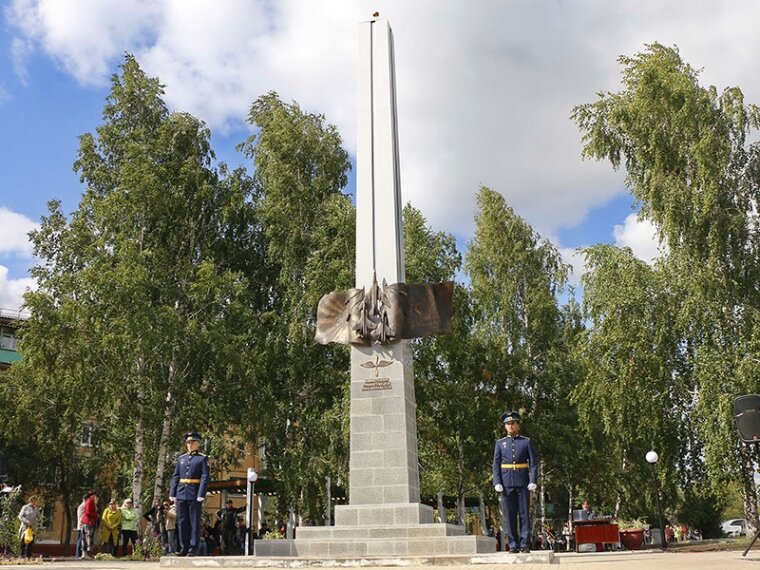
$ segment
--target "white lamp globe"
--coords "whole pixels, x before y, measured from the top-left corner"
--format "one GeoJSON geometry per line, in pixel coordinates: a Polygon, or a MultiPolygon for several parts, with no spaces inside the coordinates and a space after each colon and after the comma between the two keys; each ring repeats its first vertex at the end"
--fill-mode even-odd
{"type": "Polygon", "coordinates": [[[646,455],[646,461],[650,463],[651,464],[653,464],[657,462],[659,458],[658,454],[654,451],[648,451],[646,455]]]}
{"type": "Polygon", "coordinates": [[[247,480],[250,482],[254,482],[258,479],[258,475],[254,468],[248,468],[247,471],[247,480]]]}

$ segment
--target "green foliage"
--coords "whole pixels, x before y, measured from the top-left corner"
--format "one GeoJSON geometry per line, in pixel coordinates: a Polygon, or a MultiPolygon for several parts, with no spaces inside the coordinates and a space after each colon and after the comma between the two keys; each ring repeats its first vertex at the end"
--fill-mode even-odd
{"type": "Polygon", "coordinates": [[[13,489],[11,493],[3,494],[0,498],[0,550],[4,553],[7,549],[15,553],[19,553],[19,542],[18,538],[19,528],[19,524],[18,515],[24,503],[24,498],[20,486],[13,489]]]}
{"type": "MultiPolygon", "coordinates": [[[[687,413],[691,403],[688,382],[679,371],[684,369],[680,349],[681,338],[673,314],[679,300],[667,286],[660,273],[634,257],[631,251],[600,245],[585,250],[588,272],[584,277],[585,314],[592,324],[580,346],[580,355],[585,361],[586,376],[572,394],[584,426],[600,425],[608,442],[606,458],[611,475],[618,479],[617,487],[629,500],[628,505],[639,510],[645,505],[635,505],[636,498],[644,498],[639,489],[649,481],[649,466],[643,461],[647,450],[657,449],[661,459],[658,466],[668,465],[668,475],[686,455],[689,438],[681,418],[687,413]]],[[[676,481],[673,476],[665,476],[663,481],[676,481]]]]}
{"type": "MultiPolygon", "coordinates": [[[[501,195],[484,186],[479,192],[475,234],[468,246],[465,263],[471,282],[472,313],[470,325],[475,342],[470,347],[471,353],[479,362],[479,385],[489,396],[488,407],[482,410],[484,423],[477,431],[491,442],[480,441],[485,453],[492,453],[494,439],[504,435],[498,419],[501,412],[511,409],[521,409],[524,417],[522,431],[532,439],[542,462],[542,473],[549,485],[568,486],[575,485],[589,468],[579,457],[589,446],[584,435],[576,430],[576,411],[568,403],[569,392],[580,378],[580,367],[573,357],[578,335],[582,329],[579,311],[571,304],[561,310],[556,296],[563,291],[567,270],[554,246],[539,235],[508,206],[501,195]]],[[[489,470],[481,468],[483,484],[490,482],[489,470]]]]}
{"type": "Polygon", "coordinates": [[[704,538],[719,538],[723,535],[720,527],[721,519],[721,513],[725,505],[725,500],[718,497],[707,487],[690,486],[685,489],[683,499],[676,516],[677,520],[689,526],[700,530],[704,538]]]}
{"type": "Polygon", "coordinates": [[[41,555],[36,557],[26,558],[16,558],[0,559],[0,566],[7,565],[12,566],[40,565],[45,563],[41,555]]]}
{"type": "Polygon", "coordinates": [[[745,183],[747,169],[756,169],[756,150],[745,152],[746,137],[750,129],[760,126],[760,112],[755,105],[745,106],[739,88],[728,88],[719,95],[714,87],[704,88],[699,85],[697,71],[681,59],[677,49],[651,44],[644,53],[618,59],[623,68],[623,92],[602,94],[598,102],[576,107],[572,115],[584,133],[584,155],[595,158],[607,158],[616,169],[623,163],[633,192],[642,205],[642,212],[655,222],[673,250],[685,248],[691,255],[725,269],[740,269],[734,262],[750,254],[745,248],[750,228],[746,225],[746,213],[752,207],[753,185],[745,183]]]}
{"type": "Polygon", "coordinates": [[[141,538],[135,546],[130,558],[133,560],[157,560],[164,555],[164,550],[158,538],[147,532],[146,535],[141,538]]]}
{"type": "Polygon", "coordinates": [[[724,497],[722,501],[723,507],[720,517],[721,521],[728,519],[743,518],[743,510],[742,489],[736,481],[730,481],[724,491],[724,497]]]}
{"type": "MultiPolygon", "coordinates": [[[[490,395],[480,382],[482,366],[471,330],[471,302],[468,290],[458,283],[455,287],[451,334],[434,336],[415,340],[413,346],[417,397],[421,494],[431,496],[442,490],[460,497],[487,486],[483,466],[488,463],[490,452],[489,415],[490,395]],[[464,401],[470,402],[468,406],[460,405],[464,401]]],[[[432,231],[419,211],[408,205],[403,210],[404,234],[404,253],[407,283],[420,282],[438,283],[453,280],[461,265],[461,256],[457,250],[454,237],[449,234],[432,231]]]]}
{"type": "Polygon", "coordinates": [[[268,404],[257,418],[262,433],[266,435],[269,474],[281,483],[278,499],[278,514],[283,517],[290,506],[298,505],[302,516],[313,522],[321,520],[324,509],[324,480],[327,475],[345,480],[347,469],[347,430],[348,350],[342,346],[322,346],[314,344],[315,308],[320,297],[330,291],[344,289],[353,286],[355,233],[353,206],[343,193],[350,164],[335,126],[325,124],[324,116],[304,113],[296,103],[284,104],[275,93],[267,93],[252,104],[248,120],[259,130],[240,147],[255,167],[254,185],[259,197],[255,207],[271,277],[269,285],[269,304],[261,317],[267,331],[258,338],[267,381],[258,396],[268,404]]]}
{"type": "Polygon", "coordinates": [[[68,509],[77,504],[83,486],[98,472],[110,489],[136,472],[135,499],[140,500],[142,478],[154,474],[161,478],[166,454],[173,452],[165,438],[193,426],[219,433],[255,414],[254,390],[258,375],[249,348],[258,322],[255,316],[267,288],[256,279],[262,263],[253,208],[253,184],[243,171],[230,172],[223,163],[215,167],[207,126],[188,114],[168,112],[159,80],[147,77],[129,54],[113,82],[98,129],[81,137],[75,168],[86,187],[78,209],[68,218],[55,200],[31,237],[40,263],[31,270],[40,287],[24,299],[33,316],[23,325],[22,361],[11,370],[8,392],[20,394],[17,417],[3,428],[36,443],[46,466],[57,466],[56,488],[68,509]],[[77,435],[86,421],[98,424],[93,455],[80,454],[77,435]],[[121,469],[102,469],[111,464],[121,469]]]}
{"type": "Polygon", "coordinates": [[[650,526],[644,520],[640,518],[628,519],[623,518],[619,518],[615,520],[620,530],[633,530],[644,529],[650,526]]]}
{"type": "Polygon", "coordinates": [[[745,450],[737,445],[730,404],[737,395],[757,391],[760,290],[756,287],[760,273],[760,235],[756,222],[760,145],[749,136],[760,126],[760,112],[755,105],[745,105],[742,92],[734,86],[719,93],[715,87],[701,87],[698,72],[682,60],[677,50],[653,43],[635,57],[621,57],[624,91],[600,94],[598,101],[576,107],[572,116],[583,132],[584,156],[609,160],[614,168],[624,167],[632,193],[640,203],[642,215],[654,222],[669,253],[653,271],[624,260],[625,255],[598,248],[591,252],[598,262],[591,283],[601,293],[589,302],[596,323],[609,322],[607,333],[594,329],[589,356],[595,365],[600,355],[604,365],[590,372],[597,377],[586,397],[600,397],[606,404],[605,429],[622,435],[624,422],[629,434],[646,433],[626,443],[638,446],[637,456],[649,445],[659,444],[666,472],[678,470],[684,489],[707,479],[715,492],[733,478],[742,484],[746,519],[756,521],[756,493],[752,479],[752,463],[745,450]],[[616,386],[624,380],[632,384],[632,396],[626,400],[616,386]],[[645,422],[635,419],[634,400],[638,401],[645,422]],[[627,293],[631,302],[621,299],[627,293]]]}

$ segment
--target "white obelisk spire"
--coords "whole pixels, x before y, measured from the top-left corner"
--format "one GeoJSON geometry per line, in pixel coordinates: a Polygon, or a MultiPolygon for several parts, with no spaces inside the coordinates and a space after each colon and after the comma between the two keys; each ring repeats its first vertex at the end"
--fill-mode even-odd
{"type": "Polygon", "coordinates": [[[403,243],[398,148],[393,35],[387,20],[379,19],[360,24],[357,145],[357,212],[356,287],[367,287],[371,285],[374,273],[381,286],[384,280],[389,284],[404,282],[403,243]]]}
{"type": "MultiPolygon", "coordinates": [[[[495,552],[495,539],[483,536],[466,535],[464,527],[447,524],[433,524],[433,508],[420,502],[415,394],[412,361],[412,347],[409,340],[395,340],[380,344],[351,344],[349,504],[335,506],[335,526],[299,527],[297,540],[254,541],[255,554],[259,556],[297,556],[332,560],[349,560],[351,565],[362,564],[367,557],[425,557],[427,564],[432,556],[495,552]]],[[[363,288],[372,297],[378,291],[369,289],[375,277],[380,286],[405,282],[402,233],[402,205],[400,193],[393,46],[393,38],[388,22],[375,18],[360,24],[359,97],[357,158],[356,287],[363,288]]]]}
{"type": "MultiPolygon", "coordinates": [[[[364,525],[383,521],[387,524],[413,524],[432,521],[432,508],[420,504],[416,416],[411,347],[408,340],[399,340],[387,344],[351,345],[351,421],[349,505],[336,508],[336,522],[340,525],[364,525]]],[[[380,285],[404,282],[403,244],[392,31],[386,20],[375,19],[360,25],[358,106],[356,260],[356,287],[369,290],[375,276],[380,285]]]]}

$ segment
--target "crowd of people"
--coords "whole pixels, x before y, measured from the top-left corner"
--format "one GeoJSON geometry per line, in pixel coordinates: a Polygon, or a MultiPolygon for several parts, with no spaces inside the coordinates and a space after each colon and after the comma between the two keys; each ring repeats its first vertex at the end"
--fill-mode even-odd
{"type": "MultiPolygon", "coordinates": [[[[119,505],[116,499],[111,499],[108,505],[101,513],[98,506],[99,498],[97,491],[92,491],[85,494],[77,510],[77,527],[78,535],[75,550],[75,557],[82,559],[92,558],[98,536],[101,544],[100,551],[116,557],[128,555],[139,542],[140,520],[139,513],[134,509],[132,498],[127,498],[119,505]]],[[[154,509],[142,515],[152,524],[152,517],[155,512],[154,509]]],[[[151,524],[147,527],[152,532],[151,524]]],[[[167,513],[166,517],[171,516],[167,513]]]]}
{"type": "MultiPolygon", "coordinates": [[[[98,551],[117,557],[130,555],[136,546],[148,537],[158,545],[165,554],[176,554],[179,548],[176,523],[177,513],[176,505],[169,501],[154,500],[152,507],[141,516],[145,521],[145,534],[141,535],[141,517],[135,509],[131,498],[124,499],[120,504],[112,498],[106,507],[100,512],[98,492],[92,491],[84,495],[77,511],[77,538],[74,555],[79,559],[93,559],[98,544],[98,551]]],[[[217,511],[213,522],[211,517],[204,513],[200,533],[200,543],[196,554],[200,556],[217,554],[226,555],[245,555],[247,528],[242,513],[246,507],[234,507],[232,500],[228,500],[223,508],[217,511]]],[[[20,548],[19,557],[31,557],[39,526],[40,510],[37,497],[31,494],[17,516],[20,522],[18,536],[20,548]]],[[[266,523],[262,523],[261,536],[268,531],[266,523]]],[[[258,538],[259,533],[252,533],[252,539],[258,538]]]]}

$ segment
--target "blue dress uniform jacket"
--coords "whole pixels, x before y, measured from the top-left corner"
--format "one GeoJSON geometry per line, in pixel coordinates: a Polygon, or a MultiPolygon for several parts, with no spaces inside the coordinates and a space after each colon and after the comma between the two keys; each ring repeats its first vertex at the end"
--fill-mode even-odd
{"type": "Polygon", "coordinates": [[[186,554],[193,555],[197,553],[200,541],[201,516],[204,504],[197,499],[205,497],[209,479],[209,473],[208,456],[198,452],[192,452],[181,455],[178,459],[171,482],[169,496],[176,499],[177,511],[177,534],[179,541],[180,554],[186,554]]]}
{"type": "Polygon", "coordinates": [[[537,483],[538,461],[530,439],[520,435],[514,437],[508,436],[498,440],[495,446],[493,462],[493,486],[500,484],[504,487],[526,487],[530,483],[537,483]]]}
{"type": "Polygon", "coordinates": [[[493,464],[493,485],[502,485],[504,489],[501,494],[502,506],[506,520],[507,537],[510,550],[514,551],[518,549],[529,550],[530,546],[530,522],[529,511],[530,501],[527,487],[529,483],[536,483],[538,471],[538,461],[530,439],[521,435],[509,436],[498,440],[495,446],[493,464]],[[520,523],[518,535],[518,515],[520,523]]]}
{"type": "Polygon", "coordinates": [[[198,452],[193,453],[185,453],[179,457],[176,466],[171,482],[169,496],[174,497],[178,500],[197,500],[198,497],[205,497],[209,476],[208,456],[198,452]]]}

